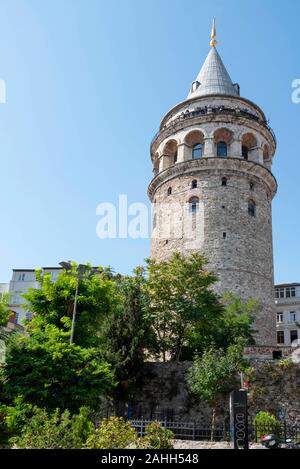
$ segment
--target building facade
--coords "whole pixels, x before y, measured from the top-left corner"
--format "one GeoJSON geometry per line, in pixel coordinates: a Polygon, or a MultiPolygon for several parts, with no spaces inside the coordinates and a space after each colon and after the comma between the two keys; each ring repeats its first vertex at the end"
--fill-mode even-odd
{"type": "Polygon", "coordinates": [[[272,228],[272,202],[277,190],[277,183],[271,171],[273,158],[276,148],[276,140],[263,111],[254,103],[240,96],[240,86],[233,83],[216,49],[216,32],[213,26],[211,49],[197,78],[192,85],[187,99],[170,110],[162,120],[158,134],[154,138],[151,145],[151,156],[153,164],[153,178],[147,191],[153,204],[153,230],[151,248],[151,256],[159,261],[166,259],[176,251],[186,255],[196,252],[202,252],[209,261],[208,268],[216,273],[219,279],[216,288],[218,293],[230,291],[244,299],[255,298],[259,305],[254,326],[257,332],[257,345],[276,345],[272,228]]]}
{"type": "MultiPolygon", "coordinates": [[[[30,319],[31,315],[29,311],[26,308],[26,303],[22,295],[27,292],[31,288],[38,288],[38,284],[36,280],[35,269],[14,269],[12,274],[12,278],[9,284],[8,290],[10,294],[10,302],[9,306],[12,312],[12,317],[15,323],[22,324],[25,319],[30,319]]],[[[47,267],[42,268],[43,273],[47,273],[51,275],[52,279],[55,280],[58,274],[62,269],[61,268],[47,267]]]]}
{"type": "Polygon", "coordinates": [[[300,283],[293,283],[291,284],[286,284],[276,285],[275,290],[276,318],[277,326],[276,325],[277,339],[277,344],[282,345],[289,346],[293,344],[299,344],[300,334],[300,283]]]}

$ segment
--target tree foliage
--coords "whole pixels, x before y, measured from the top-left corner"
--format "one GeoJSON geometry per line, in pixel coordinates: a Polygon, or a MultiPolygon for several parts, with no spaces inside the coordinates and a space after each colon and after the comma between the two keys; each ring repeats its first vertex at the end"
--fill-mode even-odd
{"type": "MultiPolygon", "coordinates": [[[[36,271],[36,277],[39,284],[39,288],[31,289],[23,295],[26,302],[26,308],[33,314],[33,319],[28,327],[30,333],[35,329],[41,330],[49,325],[53,325],[60,329],[65,330],[66,319],[72,319],[77,279],[69,275],[64,271],[60,273],[55,281],[51,278],[50,274],[44,274],[40,271],[36,271]]],[[[108,273],[104,270],[103,274],[95,275],[88,279],[81,279],[79,283],[79,289],[74,340],[76,344],[85,347],[93,347],[98,346],[100,340],[99,335],[104,319],[116,306],[116,284],[108,273]]],[[[74,274],[77,267],[75,263],[73,264],[74,274]]]]}
{"type": "Polygon", "coordinates": [[[32,411],[32,416],[26,422],[19,436],[11,438],[10,443],[20,449],[79,449],[84,447],[87,440],[94,431],[94,425],[89,418],[89,409],[85,408],[81,408],[78,415],[71,415],[69,411],[62,412],[57,408],[51,415],[44,409],[34,407],[32,411]]]}
{"type": "Polygon", "coordinates": [[[222,313],[223,308],[218,297],[211,288],[217,279],[215,275],[205,269],[206,261],[200,254],[194,254],[189,257],[185,257],[180,254],[175,254],[171,259],[158,263],[154,260],[148,260],[148,269],[149,317],[158,341],[158,348],[165,362],[169,354],[172,359],[180,360],[184,349],[188,346],[190,337],[197,331],[198,336],[205,337],[211,336],[213,324],[222,313]]]}
{"type": "Polygon", "coordinates": [[[204,352],[201,357],[196,357],[190,370],[188,380],[193,394],[200,399],[210,402],[212,402],[219,396],[228,393],[234,389],[238,372],[245,368],[245,362],[242,356],[242,346],[238,344],[230,346],[226,351],[221,349],[211,348],[204,352]]]}
{"type": "Polygon", "coordinates": [[[100,426],[91,437],[87,440],[87,447],[90,449],[126,449],[131,445],[135,445],[137,441],[138,436],[136,432],[129,422],[125,422],[122,418],[116,417],[112,417],[102,421],[100,426]]]}
{"type": "Polygon", "coordinates": [[[68,409],[73,412],[77,412],[80,407],[85,406],[97,407],[102,395],[110,391],[113,386],[113,377],[109,365],[100,360],[98,351],[93,348],[83,348],[79,346],[69,344],[69,333],[61,331],[55,325],[48,325],[41,329],[34,329],[30,338],[17,333],[9,339],[6,354],[6,361],[2,368],[2,377],[4,393],[11,399],[21,395],[25,402],[47,409],[54,410],[58,407],[63,410],[68,409]]]}
{"type": "Polygon", "coordinates": [[[0,327],[5,327],[7,324],[9,317],[10,313],[8,305],[9,301],[9,294],[3,294],[0,298],[0,327]]]}
{"type": "Polygon", "coordinates": [[[115,375],[116,380],[119,384],[115,391],[115,395],[122,398],[129,393],[132,386],[135,382],[146,358],[149,352],[153,347],[155,342],[155,338],[152,332],[150,323],[146,313],[148,301],[146,286],[146,281],[144,269],[138,267],[134,272],[134,276],[127,276],[118,281],[117,287],[118,293],[118,305],[105,320],[102,332],[102,340],[101,351],[103,358],[111,364],[115,375]]]}

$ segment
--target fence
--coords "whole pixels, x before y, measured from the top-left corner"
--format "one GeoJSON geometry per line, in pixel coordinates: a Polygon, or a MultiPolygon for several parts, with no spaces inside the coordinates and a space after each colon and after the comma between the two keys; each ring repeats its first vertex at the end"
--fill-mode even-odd
{"type": "MultiPolygon", "coordinates": [[[[161,425],[167,429],[171,430],[174,434],[175,439],[182,440],[203,441],[211,439],[212,430],[211,427],[206,427],[196,422],[182,422],[168,421],[166,418],[164,421],[160,420],[161,425]]],[[[273,426],[257,426],[249,425],[249,439],[253,442],[259,442],[262,435],[275,434],[283,441],[290,439],[295,442],[300,440],[300,425],[288,425],[285,421],[279,424],[281,425],[273,426]]],[[[225,423],[222,425],[218,424],[215,428],[213,437],[214,441],[229,441],[231,432],[229,423],[227,426],[225,423]]],[[[155,420],[130,420],[131,424],[136,430],[140,436],[144,436],[145,434],[146,427],[155,420]]]]}
{"type": "MultiPolygon", "coordinates": [[[[196,422],[177,422],[164,420],[160,422],[163,427],[172,431],[174,435],[175,439],[182,440],[188,440],[199,441],[210,440],[212,431],[211,428],[207,427],[206,428],[196,422]]],[[[229,440],[229,429],[224,425],[216,425],[214,432],[214,441],[224,441],[229,440]]],[[[133,427],[138,432],[139,436],[144,436],[145,434],[146,427],[154,421],[152,420],[131,420],[130,422],[133,427]]]]}

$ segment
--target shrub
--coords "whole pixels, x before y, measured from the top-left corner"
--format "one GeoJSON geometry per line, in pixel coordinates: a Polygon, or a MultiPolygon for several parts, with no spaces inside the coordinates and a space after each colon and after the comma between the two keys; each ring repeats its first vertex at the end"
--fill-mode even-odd
{"type": "Polygon", "coordinates": [[[105,419],[102,421],[100,426],[95,432],[88,440],[86,446],[90,449],[125,449],[131,446],[136,445],[137,441],[137,435],[136,431],[132,428],[129,422],[125,422],[122,418],[114,417],[110,417],[109,419],[105,419]]]}
{"type": "Polygon", "coordinates": [[[141,439],[140,444],[140,448],[149,449],[174,449],[173,439],[174,441],[174,435],[172,431],[168,429],[162,427],[159,422],[153,422],[146,427],[145,436],[141,439]]]}
{"type": "Polygon", "coordinates": [[[49,415],[45,409],[40,409],[34,406],[33,411],[33,415],[24,426],[21,435],[10,439],[11,444],[20,449],[78,449],[83,448],[88,438],[94,430],[94,425],[89,419],[89,410],[86,408],[81,408],[79,414],[71,416],[68,410],[62,413],[58,408],[54,413],[49,415]]]}
{"type": "Polygon", "coordinates": [[[256,434],[259,439],[263,436],[270,433],[274,434],[279,437],[280,437],[281,431],[281,425],[278,419],[270,413],[261,411],[257,414],[253,422],[256,430],[256,434]]]}

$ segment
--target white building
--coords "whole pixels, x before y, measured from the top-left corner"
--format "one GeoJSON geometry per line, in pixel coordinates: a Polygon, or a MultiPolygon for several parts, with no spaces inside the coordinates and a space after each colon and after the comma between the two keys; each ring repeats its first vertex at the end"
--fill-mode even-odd
{"type": "Polygon", "coordinates": [[[1,299],[3,294],[8,293],[9,289],[9,284],[5,283],[0,283],[0,301],[1,299]]]}
{"type": "MultiPolygon", "coordinates": [[[[15,322],[21,325],[24,319],[30,319],[30,312],[25,309],[22,305],[26,303],[22,295],[27,292],[31,288],[38,288],[38,284],[36,280],[35,269],[14,269],[11,281],[10,281],[8,290],[11,295],[10,308],[15,317],[15,322]]],[[[62,269],[58,267],[44,267],[42,269],[43,273],[50,273],[53,280],[56,280],[58,274],[62,269]]]]}
{"type": "Polygon", "coordinates": [[[284,345],[289,346],[294,342],[300,339],[300,283],[293,283],[291,284],[283,284],[275,286],[275,297],[277,321],[277,341],[278,345],[284,345]]]}

